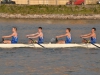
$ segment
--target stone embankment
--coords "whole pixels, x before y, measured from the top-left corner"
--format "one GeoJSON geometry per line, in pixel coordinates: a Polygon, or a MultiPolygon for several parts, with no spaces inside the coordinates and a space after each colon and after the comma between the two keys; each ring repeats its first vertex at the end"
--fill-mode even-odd
{"type": "Polygon", "coordinates": [[[94,15],[70,15],[56,14],[46,14],[42,15],[36,14],[31,15],[29,14],[25,15],[17,14],[8,14],[0,13],[0,18],[13,18],[26,19],[100,19],[100,14],[94,15]]]}

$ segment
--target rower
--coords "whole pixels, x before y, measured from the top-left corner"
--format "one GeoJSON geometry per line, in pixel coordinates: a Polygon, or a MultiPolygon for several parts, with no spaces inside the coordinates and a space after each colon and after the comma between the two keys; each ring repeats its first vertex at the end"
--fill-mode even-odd
{"type": "Polygon", "coordinates": [[[2,36],[3,43],[6,44],[16,44],[18,42],[18,38],[17,29],[18,28],[14,27],[12,29],[12,34],[7,36],[2,36]],[[11,38],[12,36],[12,40],[11,41],[9,40],[3,40],[6,38],[11,38]]]}
{"type": "Polygon", "coordinates": [[[66,33],[62,35],[58,36],[55,37],[58,38],[66,37],[66,40],[65,41],[61,40],[63,41],[59,41],[56,43],[63,44],[67,44],[71,43],[72,40],[70,31],[72,30],[70,28],[66,28],[66,33]]]}
{"type": "Polygon", "coordinates": [[[35,43],[42,44],[44,41],[43,36],[42,27],[38,27],[38,32],[34,34],[30,34],[25,36],[30,39],[37,38],[38,38],[38,41],[33,42],[33,40],[30,40],[29,43],[35,43]]]}
{"type": "Polygon", "coordinates": [[[81,38],[83,38],[83,42],[82,40],[83,43],[89,43],[84,39],[87,38],[91,38],[90,41],[92,44],[96,43],[96,32],[95,34],[96,28],[92,28],[91,33],[83,35],[81,35],[81,38]]]}

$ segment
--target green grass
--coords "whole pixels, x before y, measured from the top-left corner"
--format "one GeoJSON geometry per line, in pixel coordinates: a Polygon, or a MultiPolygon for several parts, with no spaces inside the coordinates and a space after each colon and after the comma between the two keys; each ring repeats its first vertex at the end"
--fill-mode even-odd
{"type": "Polygon", "coordinates": [[[93,5],[79,6],[60,6],[62,5],[57,6],[43,5],[0,5],[0,13],[16,14],[20,14],[24,15],[29,14],[59,14],[72,15],[70,14],[75,15],[89,15],[96,14],[100,14],[100,5],[93,5]]]}

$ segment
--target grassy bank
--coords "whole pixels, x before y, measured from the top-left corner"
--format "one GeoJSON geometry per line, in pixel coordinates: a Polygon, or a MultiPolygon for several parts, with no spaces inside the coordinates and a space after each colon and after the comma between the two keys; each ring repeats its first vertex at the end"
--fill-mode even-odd
{"type": "Polygon", "coordinates": [[[95,5],[81,6],[54,6],[40,5],[0,5],[0,13],[16,14],[24,14],[22,15],[29,14],[59,14],[72,15],[70,14],[74,15],[78,15],[76,14],[81,15],[89,15],[96,14],[100,14],[100,5],[95,5]]]}

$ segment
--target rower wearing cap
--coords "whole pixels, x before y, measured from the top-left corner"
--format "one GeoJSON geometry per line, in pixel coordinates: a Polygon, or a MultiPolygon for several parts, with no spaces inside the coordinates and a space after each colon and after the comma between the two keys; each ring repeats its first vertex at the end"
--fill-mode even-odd
{"type": "Polygon", "coordinates": [[[96,43],[96,35],[95,31],[96,33],[96,28],[92,28],[91,33],[83,35],[81,35],[81,38],[83,38],[83,42],[85,43],[89,43],[84,39],[87,38],[91,38],[90,41],[92,44],[96,43]]]}
{"type": "Polygon", "coordinates": [[[66,37],[66,40],[65,41],[61,40],[63,41],[59,41],[56,43],[63,44],[68,44],[72,42],[71,33],[70,34],[71,29],[70,28],[66,28],[66,33],[62,35],[58,36],[55,37],[58,38],[66,37]]]}
{"type": "Polygon", "coordinates": [[[3,43],[8,44],[16,44],[18,42],[18,38],[17,29],[16,27],[13,27],[12,30],[13,33],[10,35],[6,36],[2,36],[2,39],[3,43]],[[6,38],[12,38],[11,42],[10,40],[3,40],[6,38]]]}
{"type": "MultiPolygon", "coordinates": [[[[30,39],[37,38],[38,38],[38,41],[35,41],[36,43],[41,44],[44,42],[43,36],[42,27],[38,27],[38,32],[34,34],[30,34],[25,36],[30,39]]],[[[30,40],[29,43],[32,43],[33,41],[34,40],[30,40]]]]}

